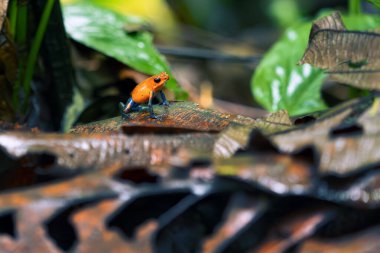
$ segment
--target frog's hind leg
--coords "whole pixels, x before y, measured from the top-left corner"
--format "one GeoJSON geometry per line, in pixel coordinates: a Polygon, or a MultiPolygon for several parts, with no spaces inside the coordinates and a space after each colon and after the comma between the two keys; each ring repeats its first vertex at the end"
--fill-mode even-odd
{"type": "Polygon", "coordinates": [[[126,106],[124,103],[120,102],[119,105],[119,110],[121,114],[124,119],[128,118],[128,113],[132,111],[139,111],[141,110],[141,106],[140,106],[131,99],[133,98],[129,98],[126,104],[126,106]]]}
{"type": "Polygon", "coordinates": [[[128,114],[124,112],[124,110],[126,107],[126,105],[124,103],[120,102],[119,103],[119,111],[121,115],[121,116],[123,119],[127,119],[128,118],[128,114]]]}

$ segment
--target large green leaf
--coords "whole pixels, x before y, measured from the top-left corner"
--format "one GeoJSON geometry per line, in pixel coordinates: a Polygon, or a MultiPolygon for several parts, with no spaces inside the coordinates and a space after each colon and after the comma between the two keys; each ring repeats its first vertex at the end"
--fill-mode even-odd
{"type": "MultiPolygon", "coordinates": [[[[170,73],[170,70],[166,61],[153,46],[151,33],[140,31],[136,33],[127,34],[124,27],[129,26],[137,25],[145,23],[141,19],[124,16],[88,3],[78,3],[76,4],[64,5],[63,9],[66,30],[71,38],[106,55],[114,58],[141,72],[153,75],[163,71],[170,73]]],[[[187,95],[177,84],[173,77],[167,84],[167,88],[174,92],[177,98],[182,99],[187,95]]]]}
{"type": "MultiPolygon", "coordinates": [[[[277,111],[281,109],[287,109],[290,115],[304,114],[325,108],[325,105],[320,96],[320,91],[325,75],[322,71],[307,64],[299,67],[297,64],[306,49],[311,23],[306,23],[287,29],[282,37],[267,53],[256,70],[252,79],[251,86],[254,97],[263,107],[270,111],[277,111]]],[[[349,16],[345,15],[343,19],[348,30],[367,30],[376,28],[380,26],[380,18],[376,16],[366,15],[353,15],[349,16]]],[[[326,11],[323,15],[329,14],[326,11]]]]}
{"type": "Polygon", "coordinates": [[[282,37],[269,51],[265,56],[255,71],[251,84],[252,89],[255,99],[265,108],[270,111],[277,111],[281,109],[287,109],[290,115],[295,115],[323,109],[326,107],[320,96],[320,88],[325,77],[322,71],[314,68],[309,65],[298,66],[297,63],[300,60],[307,45],[309,31],[311,27],[311,22],[287,29],[282,37]]]}

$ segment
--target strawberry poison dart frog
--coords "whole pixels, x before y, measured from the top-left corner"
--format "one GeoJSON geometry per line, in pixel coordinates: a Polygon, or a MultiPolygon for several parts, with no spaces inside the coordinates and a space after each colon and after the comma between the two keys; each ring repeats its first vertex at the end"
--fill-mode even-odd
{"type": "Polygon", "coordinates": [[[150,118],[158,119],[153,112],[152,101],[154,96],[160,94],[161,99],[164,106],[169,106],[169,102],[167,100],[163,91],[162,90],[165,84],[169,79],[169,75],[166,72],[162,72],[162,73],[152,76],[143,81],[136,86],[131,93],[131,96],[125,104],[121,102],[119,104],[119,109],[123,119],[128,118],[128,113],[132,111],[139,111],[145,109],[139,104],[143,104],[148,102],[148,109],[150,114],[150,118]]]}

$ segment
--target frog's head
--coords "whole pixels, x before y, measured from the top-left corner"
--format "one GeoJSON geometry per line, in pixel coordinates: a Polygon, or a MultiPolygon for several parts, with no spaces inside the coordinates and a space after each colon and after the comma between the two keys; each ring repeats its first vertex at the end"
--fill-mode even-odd
{"type": "Polygon", "coordinates": [[[160,72],[162,73],[152,76],[153,84],[153,91],[156,92],[162,90],[165,84],[169,79],[169,75],[165,72],[160,72]]]}

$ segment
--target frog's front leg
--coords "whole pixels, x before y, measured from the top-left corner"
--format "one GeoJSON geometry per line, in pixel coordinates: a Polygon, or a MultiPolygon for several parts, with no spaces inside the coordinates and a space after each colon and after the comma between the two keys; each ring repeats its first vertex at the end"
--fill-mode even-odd
{"type": "Polygon", "coordinates": [[[157,117],[154,113],[153,110],[152,101],[154,96],[154,92],[152,90],[149,95],[149,100],[148,104],[150,116],[150,118],[155,119],[157,119],[157,117]]]}
{"type": "Polygon", "coordinates": [[[165,96],[164,92],[163,92],[161,89],[160,94],[162,101],[162,105],[167,106],[169,106],[169,103],[165,96]]]}

